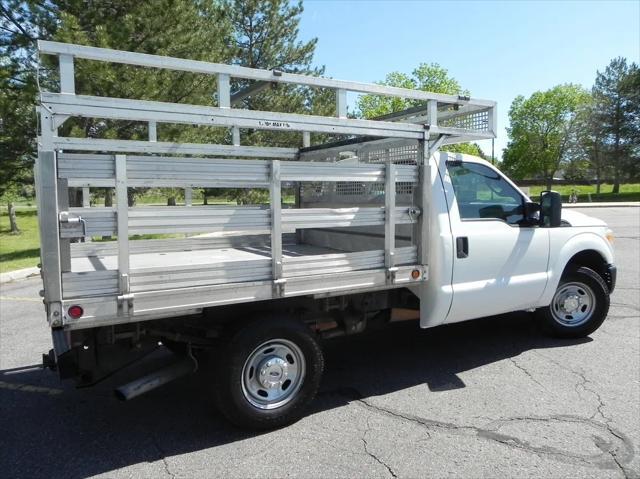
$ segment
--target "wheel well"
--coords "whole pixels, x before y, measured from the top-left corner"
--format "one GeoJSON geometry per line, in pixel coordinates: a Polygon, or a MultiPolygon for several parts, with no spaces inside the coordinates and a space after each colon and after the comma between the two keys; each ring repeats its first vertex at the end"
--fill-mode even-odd
{"type": "Polygon", "coordinates": [[[574,255],[569,261],[565,267],[563,275],[569,271],[574,270],[580,267],[588,267],[600,275],[610,288],[611,284],[611,279],[607,273],[607,262],[600,253],[594,250],[584,250],[574,255]]]}

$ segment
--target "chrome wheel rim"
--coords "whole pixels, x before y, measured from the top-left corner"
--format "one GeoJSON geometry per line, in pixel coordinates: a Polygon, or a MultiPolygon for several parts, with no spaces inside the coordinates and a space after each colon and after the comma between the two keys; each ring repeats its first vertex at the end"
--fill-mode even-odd
{"type": "Polygon", "coordinates": [[[303,353],[297,345],[287,339],[274,339],[266,342],[257,347],[249,356],[245,362],[242,372],[242,389],[245,399],[256,408],[263,409],[273,409],[281,407],[290,402],[296,396],[302,385],[306,370],[306,365],[303,353]]]}
{"type": "Polygon", "coordinates": [[[591,288],[584,283],[574,282],[561,285],[555,294],[550,308],[553,317],[555,321],[564,326],[575,327],[582,325],[590,319],[594,312],[596,303],[595,296],[591,288]]]}

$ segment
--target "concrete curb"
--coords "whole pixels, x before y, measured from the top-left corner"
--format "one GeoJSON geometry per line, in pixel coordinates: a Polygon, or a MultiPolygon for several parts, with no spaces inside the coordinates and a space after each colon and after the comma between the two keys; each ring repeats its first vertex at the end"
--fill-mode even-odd
{"type": "Polygon", "coordinates": [[[33,267],[29,268],[26,268],[5,273],[0,273],[0,284],[2,284],[22,279],[25,279],[32,276],[39,276],[41,270],[37,267],[33,267]]]}
{"type": "Polygon", "coordinates": [[[615,207],[640,207],[640,202],[593,202],[589,203],[563,203],[562,208],[601,208],[608,207],[606,208],[615,207]]]}

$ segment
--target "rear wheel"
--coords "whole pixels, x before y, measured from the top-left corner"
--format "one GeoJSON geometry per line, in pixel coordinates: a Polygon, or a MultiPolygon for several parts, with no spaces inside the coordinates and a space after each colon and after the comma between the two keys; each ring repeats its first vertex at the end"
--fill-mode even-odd
{"type": "Polygon", "coordinates": [[[214,361],[217,381],[215,393],[219,409],[229,420],[238,426],[253,429],[266,429],[279,427],[292,423],[301,417],[318,390],[323,368],[323,356],[315,336],[307,326],[299,322],[285,319],[264,320],[251,323],[236,332],[214,361]]]}
{"type": "Polygon", "coordinates": [[[603,279],[594,271],[586,267],[582,267],[565,274],[561,280],[551,302],[548,307],[537,310],[536,314],[545,332],[557,337],[572,338],[586,337],[600,327],[608,312],[610,302],[608,289],[603,279]]]}

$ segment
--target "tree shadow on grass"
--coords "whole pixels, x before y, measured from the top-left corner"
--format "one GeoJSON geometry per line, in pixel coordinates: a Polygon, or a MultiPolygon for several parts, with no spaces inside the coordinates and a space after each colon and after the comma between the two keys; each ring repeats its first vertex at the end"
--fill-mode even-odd
{"type": "Polygon", "coordinates": [[[4,253],[0,254],[0,262],[2,262],[39,257],[40,252],[40,248],[33,248],[29,249],[17,251],[13,251],[8,253],[4,253]]]}

